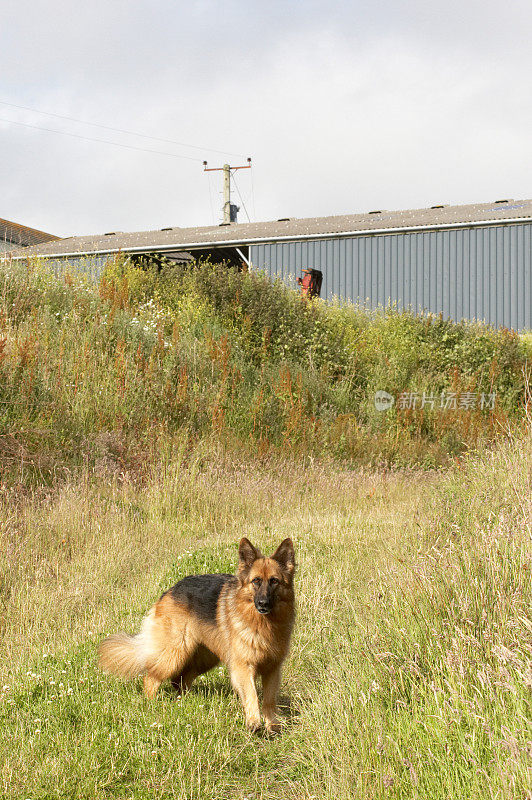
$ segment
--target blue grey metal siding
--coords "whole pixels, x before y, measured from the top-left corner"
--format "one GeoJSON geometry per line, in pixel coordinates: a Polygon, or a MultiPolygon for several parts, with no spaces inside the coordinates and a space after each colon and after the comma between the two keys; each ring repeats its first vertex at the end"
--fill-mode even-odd
{"type": "Polygon", "coordinates": [[[250,254],[253,269],[264,269],[271,277],[281,279],[296,287],[295,280],[307,266],[323,271],[322,296],[330,300],[336,297],[373,309],[393,303],[400,309],[409,308],[442,314],[455,320],[474,319],[519,330],[532,329],[532,222],[498,226],[409,233],[324,239],[298,242],[285,242],[251,245],[250,254]]]}
{"type": "Polygon", "coordinates": [[[102,274],[106,265],[113,257],[106,254],[102,255],[96,255],[75,257],[43,258],[42,260],[54,273],[57,276],[70,272],[74,275],[80,275],[85,277],[90,281],[98,281],[102,274]]]}
{"type": "MultiPolygon", "coordinates": [[[[35,255],[27,257],[41,262],[57,276],[69,273],[86,277],[90,282],[98,281],[102,274],[106,265],[114,257],[107,254],[100,255],[95,253],[94,255],[88,255],[65,257],[40,257],[35,255]]],[[[25,254],[17,252],[18,260],[25,254]]],[[[4,250],[0,241],[0,253],[4,250]]],[[[15,261],[14,263],[19,263],[19,261],[15,261]]]]}

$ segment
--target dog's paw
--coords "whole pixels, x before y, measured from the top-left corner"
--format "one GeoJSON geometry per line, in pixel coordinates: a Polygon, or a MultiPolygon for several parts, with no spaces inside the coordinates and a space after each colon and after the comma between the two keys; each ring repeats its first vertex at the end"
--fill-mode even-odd
{"type": "Polygon", "coordinates": [[[246,720],[246,729],[252,733],[256,733],[260,731],[261,727],[261,723],[260,718],[251,717],[246,720]]]}
{"type": "Polygon", "coordinates": [[[271,735],[275,735],[281,733],[281,723],[277,720],[270,720],[265,722],[265,727],[267,734],[271,735]]]}

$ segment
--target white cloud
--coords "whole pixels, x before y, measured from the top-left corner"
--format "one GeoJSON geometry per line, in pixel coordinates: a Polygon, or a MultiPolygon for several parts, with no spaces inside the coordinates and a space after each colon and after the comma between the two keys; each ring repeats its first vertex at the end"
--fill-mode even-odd
{"type": "MultiPolygon", "coordinates": [[[[253,156],[257,219],[312,215],[530,196],[532,173],[528,155],[532,117],[528,83],[531,67],[532,14],[528,2],[514,1],[510,6],[474,0],[447,3],[406,0],[345,5],[338,2],[211,3],[97,1],[85,7],[63,2],[19,2],[4,3],[0,63],[5,88],[0,99],[62,114],[253,156]]],[[[205,156],[213,166],[226,160],[222,155],[184,150],[0,106],[0,117],[155,149],[172,149],[200,159],[197,163],[101,145],[0,123],[2,195],[1,216],[63,234],[211,223],[209,181],[200,164],[205,156]]],[[[250,175],[242,171],[236,176],[251,213],[250,175]]]]}

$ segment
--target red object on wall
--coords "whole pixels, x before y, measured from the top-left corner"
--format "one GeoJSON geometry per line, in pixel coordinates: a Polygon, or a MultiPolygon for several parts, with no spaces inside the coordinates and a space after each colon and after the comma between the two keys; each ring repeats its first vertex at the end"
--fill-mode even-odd
{"type": "Polygon", "coordinates": [[[322,273],[320,270],[310,269],[304,269],[302,278],[297,278],[297,283],[299,284],[302,297],[306,298],[319,297],[322,283],[322,273]]]}

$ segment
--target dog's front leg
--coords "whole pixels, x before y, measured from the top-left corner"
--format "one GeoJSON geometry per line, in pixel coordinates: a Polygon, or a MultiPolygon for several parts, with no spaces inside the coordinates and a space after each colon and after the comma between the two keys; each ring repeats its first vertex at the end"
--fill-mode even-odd
{"type": "Polygon", "coordinates": [[[244,710],[246,726],[250,731],[255,732],[261,727],[259,704],[255,682],[255,670],[248,664],[237,663],[231,665],[230,672],[232,684],[239,696],[241,700],[244,710]]]}
{"type": "Polygon", "coordinates": [[[270,672],[263,675],[262,683],[263,687],[263,713],[267,731],[271,733],[279,732],[280,728],[280,724],[277,718],[277,697],[279,689],[281,677],[281,670],[278,666],[270,672]]]}

